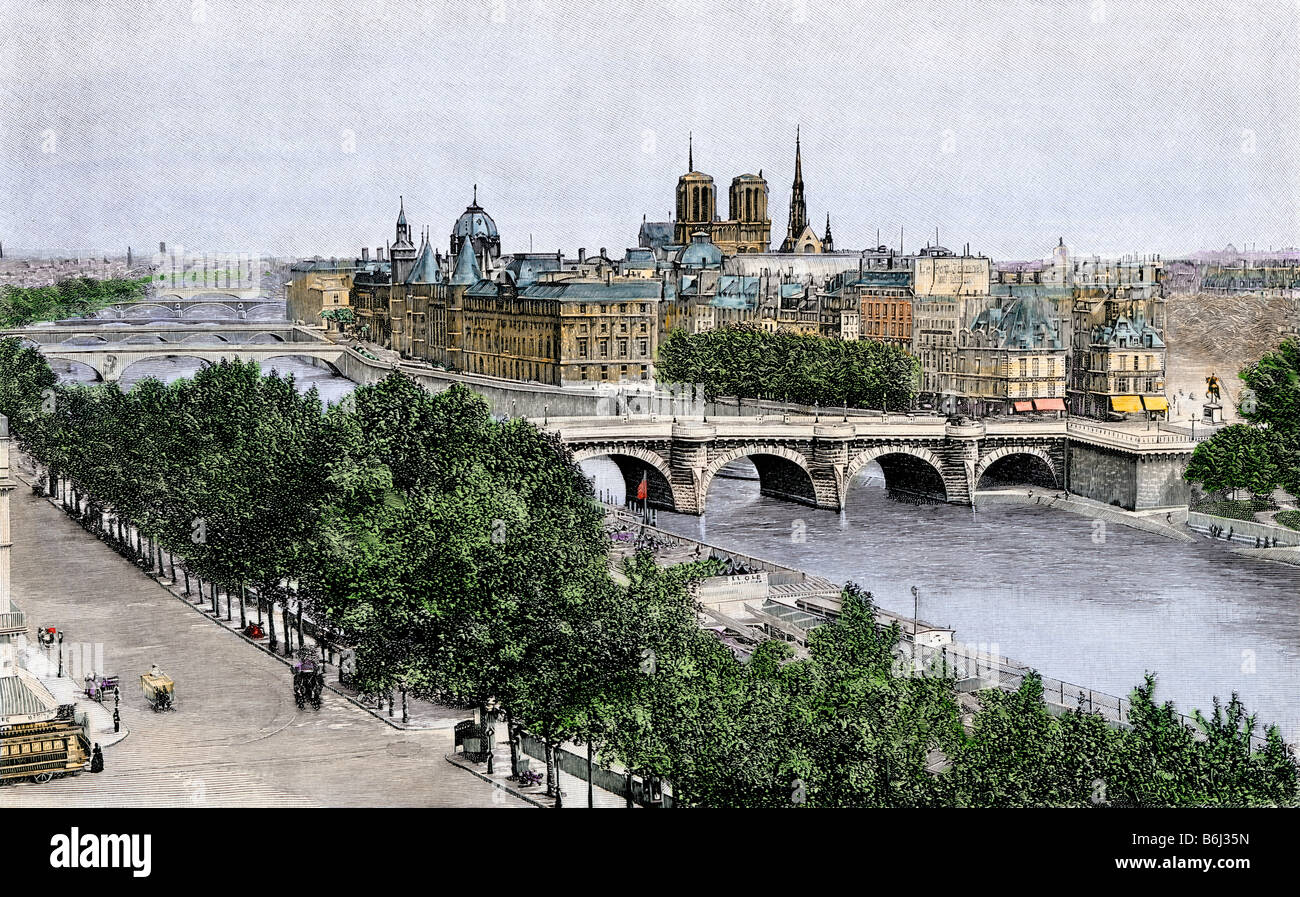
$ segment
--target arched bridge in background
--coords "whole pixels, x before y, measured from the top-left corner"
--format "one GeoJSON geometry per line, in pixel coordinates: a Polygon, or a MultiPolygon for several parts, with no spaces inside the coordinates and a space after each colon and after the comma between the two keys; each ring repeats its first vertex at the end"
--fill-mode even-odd
{"type": "Polygon", "coordinates": [[[346,350],[305,328],[286,325],[231,324],[208,328],[182,325],[159,324],[140,326],[101,324],[96,326],[68,325],[29,328],[0,332],[4,336],[17,336],[39,349],[46,358],[84,366],[104,382],[117,382],[129,367],[139,362],[165,358],[193,358],[208,364],[235,359],[264,363],[279,358],[296,358],[335,369],[346,350]]]}

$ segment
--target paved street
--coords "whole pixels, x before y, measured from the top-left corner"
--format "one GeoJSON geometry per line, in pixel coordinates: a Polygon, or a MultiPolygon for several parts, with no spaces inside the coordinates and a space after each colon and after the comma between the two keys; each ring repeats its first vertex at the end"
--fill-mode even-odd
{"type": "Polygon", "coordinates": [[[100,775],[87,773],[41,785],[23,783],[0,788],[0,807],[67,806],[528,806],[444,760],[453,747],[451,730],[398,731],[328,690],[321,711],[295,709],[287,667],[192,610],[22,484],[13,494],[13,592],[31,627],[56,625],[66,632],[65,650],[70,654],[102,644],[104,672],[122,677],[121,713],[132,734],[104,750],[106,770],[100,775]],[[154,662],[176,680],[176,712],[153,714],[140,693],[138,676],[154,662]]]}

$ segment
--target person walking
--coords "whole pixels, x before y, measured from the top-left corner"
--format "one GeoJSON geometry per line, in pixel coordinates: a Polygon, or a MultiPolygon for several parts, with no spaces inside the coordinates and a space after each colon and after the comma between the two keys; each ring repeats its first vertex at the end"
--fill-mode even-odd
{"type": "Polygon", "coordinates": [[[101,749],[99,743],[94,743],[90,772],[94,773],[101,773],[104,768],[104,761],[101,749]]]}
{"type": "Polygon", "coordinates": [[[120,733],[120,711],[115,707],[113,714],[114,733],[120,733]]]}

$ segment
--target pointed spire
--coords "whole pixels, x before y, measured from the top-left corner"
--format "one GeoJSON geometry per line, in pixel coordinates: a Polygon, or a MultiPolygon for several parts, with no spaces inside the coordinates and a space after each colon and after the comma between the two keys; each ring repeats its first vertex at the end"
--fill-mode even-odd
{"type": "Polygon", "coordinates": [[[473,186],[473,200],[472,205],[477,207],[477,186],[476,182],[473,186]]]}
{"type": "Polygon", "coordinates": [[[800,128],[797,124],[796,137],[795,185],[802,185],[801,154],[800,128]]]}
{"type": "Polygon", "coordinates": [[[688,172],[694,172],[693,155],[693,132],[688,132],[688,172]]]}
{"type": "Polygon", "coordinates": [[[454,270],[450,283],[457,285],[467,285],[475,283],[479,278],[479,264],[470,239],[464,239],[456,261],[454,270]]]}

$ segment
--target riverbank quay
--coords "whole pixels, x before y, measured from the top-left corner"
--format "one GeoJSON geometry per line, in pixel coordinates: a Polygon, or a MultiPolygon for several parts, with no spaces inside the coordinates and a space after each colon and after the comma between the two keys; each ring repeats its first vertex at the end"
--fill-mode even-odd
{"type": "Polygon", "coordinates": [[[1029,505],[1053,508],[1136,529],[1186,543],[1194,542],[1195,538],[1180,527],[1189,515],[1186,507],[1137,511],[1130,511],[1080,496],[1044,488],[1009,488],[994,490],[982,490],[975,494],[976,513],[980,505],[991,503],[1029,505]]]}

